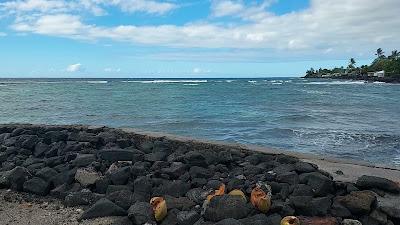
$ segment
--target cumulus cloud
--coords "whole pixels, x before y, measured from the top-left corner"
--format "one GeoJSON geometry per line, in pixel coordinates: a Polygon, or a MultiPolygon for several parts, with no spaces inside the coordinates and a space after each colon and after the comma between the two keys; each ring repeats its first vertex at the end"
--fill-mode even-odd
{"type": "MultiPolygon", "coordinates": [[[[83,18],[70,12],[64,13],[43,14],[27,17],[19,16],[12,26],[16,31],[79,39],[92,40],[107,39],[145,45],[186,48],[259,50],[265,55],[288,51],[294,54],[315,54],[328,53],[332,55],[341,54],[351,47],[354,52],[361,52],[379,47],[388,48],[398,47],[398,38],[400,34],[400,29],[394,29],[400,26],[400,0],[311,0],[309,8],[301,11],[278,15],[268,12],[268,8],[272,1],[264,1],[259,4],[246,4],[246,1],[234,1],[222,0],[211,4],[211,12],[214,17],[234,17],[243,21],[235,24],[209,21],[187,23],[183,25],[174,25],[170,24],[141,26],[129,25],[105,26],[85,23],[83,18]]],[[[111,0],[106,4],[112,4],[127,12],[144,11],[151,13],[164,13],[177,7],[172,3],[163,4],[155,1],[123,0],[111,0]]],[[[59,1],[53,0],[51,4],[43,8],[55,9],[59,1]]],[[[98,6],[104,4],[104,0],[85,0],[94,3],[98,6]]],[[[33,5],[21,7],[23,9],[31,9],[33,5]]],[[[30,0],[21,2],[31,2],[36,0],[30,0]]]]}
{"type": "Polygon", "coordinates": [[[76,64],[72,64],[67,67],[66,71],[69,72],[78,72],[82,70],[82,64],[78,63],[76,64]]]}

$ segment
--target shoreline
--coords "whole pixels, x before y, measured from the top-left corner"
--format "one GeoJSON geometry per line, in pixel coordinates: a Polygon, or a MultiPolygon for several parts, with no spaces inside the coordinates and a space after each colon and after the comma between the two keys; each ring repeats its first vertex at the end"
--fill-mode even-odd
{"type": "MultiPolygon", "coordinates": [[[[388,179],[400,180],[400,168],[393,165],[374,164],[369,162],[349,159],[341,159],[329,156],[325,156],[308,153],[304,153],[284,150],[261,146],[248,144],[232,143],[221,141],[208,140],[204,139],[177,135],[161,132],[157,132],[145,131],[140,129],[120,127],[121,128],[116,128],[128,132],[132,132],[138,134],[161,138],[164,137],[177,141],[199,143],[205,143],[213,145],[228,146],[233,148],[242,149],[271,154],[282,154],[295,157],[307,162],[313,163],[326,170],[331,173],[332,176],[339,181],[353,182],[360,176],[364,174],[362,173],[384,177],[388,179]],[[339,167],[343,170],[348,172],[348,176],[339,175],[335,173],[334,168],[339,167]]],[[[88,126],[91,127],[99,127],[97,126],[88,126]]]]}
{"type": "Polygon", "coordinates": [[[400,84],[400,80],[399,76],[395,77],[387,77],[381,78],[377,77],[359,76],[330,76],[326,77],[312,76],[304,76],[301,78],[314,79],[319,79],[338,80],[355,80],[364,81],[369,83],[380,82],[390,84],[400,84]]]}
{"type": "Polygon", "coordinates": [[[230,224],[247,225],[264,224],[277,225],[285,216],[298,216],[299,220],[312,221],[306,225],[321,224],[321,219],[328,225],[349,225],[345,219],[360,220],[364,225],[371,221],[377,221],[383,225],[400,224],[400,181],[400,170],[396,168],[382,168],[357,162],[279,150],[257,146],[211,141],[129,128],[111,128],[103,126],[64,125],[0,124],[0,205],[9,205],[3,210],[0,206],[1,224],[26,224],[30,217],[42,216],[45,221],[66,224],[117,224],[108,218],[117,216],[121,224],[202,225],[217,225],[230,224]],[[166,202],[165,211],[162,218],[150,199],[159,198],[166,202]],[[265,193],[262,207],[257,203],[258,197],[252,195],[255,190],[265,193]],[[73,217],[67,222],[65,217],[52,217],[67,212],[73,217]],[[21,217],[15,217],[13,208],[21,217]]]}

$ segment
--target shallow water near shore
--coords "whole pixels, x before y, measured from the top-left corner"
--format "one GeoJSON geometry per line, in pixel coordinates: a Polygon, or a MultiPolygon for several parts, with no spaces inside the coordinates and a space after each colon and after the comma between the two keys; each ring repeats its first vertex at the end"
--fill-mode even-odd
{"type": "Polygon", "coordinates": [[[365,83],[361,81],[326,80],[291,78],[265,78],[263,79],[0,79],[0,123],[83,124],[138,128],[150,131],[158,131],[201,138],[266,146],[301,152],[332,156],[340,158],[363,160],[374,163],[400,165],[400,85],[376,83],[365,83]]]}

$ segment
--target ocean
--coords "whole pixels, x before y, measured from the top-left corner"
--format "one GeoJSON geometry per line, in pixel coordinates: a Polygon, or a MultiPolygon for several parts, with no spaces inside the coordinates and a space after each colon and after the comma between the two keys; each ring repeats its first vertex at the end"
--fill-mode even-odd
{"type": "Polygon", "coordinates": [[[150,131],[164,132],[192,137],[238,143],[258,145],[299,152],[331,156],[339,158],[362,160],[374,163],[400,166],[400,85],[379,83],[367,83],[359,81],[291,78],[238,79],[207,79],[0,79],[0,123],[77,124],[102,125],[114,127],[130,127],[150,131]]]}

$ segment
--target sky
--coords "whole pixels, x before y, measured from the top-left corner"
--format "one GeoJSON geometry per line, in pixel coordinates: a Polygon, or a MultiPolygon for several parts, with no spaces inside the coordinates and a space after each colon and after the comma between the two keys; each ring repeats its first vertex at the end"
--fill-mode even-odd
{"type": "Polygon", "coordinates": [[[127,77],[138,78],[161,77],[233,77],[302,76],[308,68],[347,66],[350,57],[356,58],[357,65],[368,64],[373,60],[376,49],[381,48],[388,53],[395,49],[400,49],[400,0],[394,0],[178,0],[163,1],[159,0],[0,0],[0,77],[61,77],[65,78],[84,77],[127,77]]]}

